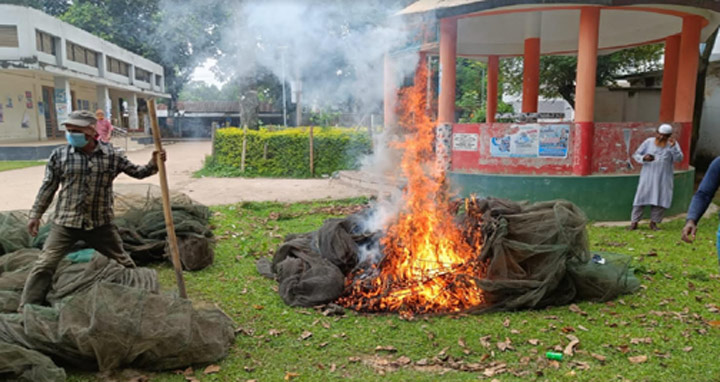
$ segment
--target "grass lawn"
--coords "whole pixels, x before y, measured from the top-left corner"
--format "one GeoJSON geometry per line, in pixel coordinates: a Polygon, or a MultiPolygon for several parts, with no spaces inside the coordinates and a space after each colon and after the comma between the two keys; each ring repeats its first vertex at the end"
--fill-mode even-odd
{"type": "Polygon", "coordinates": [[[45,165],[45,162],[37,161],[0,161],[0,172],[5,171],[23,168],[37,166],[41,166],[45,165]]]}
{"type": "MultiPolygon", "coordinates": [[[[304,204],[248,203],[215,208],[214,222],[219,240],[214,265],[202,271],[184,274],[191,299],[215,302],[227,312],[242,329],[228,358],[219,363],[220,373],[204,375],[202,367],[197,368],[194,377],[201,381],[324,381],[335,380],[372,381],[471,381],[483,376],[484,367],[473,372],[424,366],[423,360],[444,359],[443,365],[505,362],[509,371],[489,377],[487,381],[720,381],[720,329],[710,322],[720,320],[720,279],[714,241],[718,218],[702,220],[696,243],[692,245],[681,243],[678,236],[684,222],[677,220],[662,225],[663,231],[650,233],[646,227],[630,233],[621,228],[589,228],[592,249],[632,255],[643,287],[639,292],[608,303],[578,302],[579,309],[563,306],[537,311],[503,312],[472,316],[421,317],[409,322],[394,315],[362,315],[348,312],[342,318],[326,317],[311,309],[292,308],[285,305],[275,291],[276,283],[260,276],[255,269],[255,258],[271,254],[285,234],[315,230],[326,218],[347,214],[347,207],[365,200],[355,199],[339,202],[321,202],[304,204]],[[569,344],[568,334],[576,336],[580,341],[575,355],[555,364],[545,361],[544,352],[569,344]],[[512,348],[501,352],[497,343],[510,340],[512,348]],[[376,351],[377,346],[393,347],[396,352],[376,351]]],[[[169,290],[175,284],[170,266],[158,267],[164,287],[169,290]]],[[[153,381],[184,381],[186,377],[168,372],[147,375],[153,381]]],[[[70,371],[69,381],[98,381],[103,379],[95,374],[70,371]]]]}

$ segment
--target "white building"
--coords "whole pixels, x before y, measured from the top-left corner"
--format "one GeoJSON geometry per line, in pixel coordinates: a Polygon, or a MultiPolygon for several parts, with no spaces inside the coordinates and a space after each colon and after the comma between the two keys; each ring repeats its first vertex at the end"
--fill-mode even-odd
{"type": "Polygon", "coordinates": [[[62,137],[59,124],[73,110],[89,110],[104,109],[114,125],[137,131],[146,129],[146,99],[170,97],[164,91],[163,68],[158,64],[132,53],[76,27],[61,21],[38,10],[26,7],[0,4],[0,142],[30,142],[62,137]]]}

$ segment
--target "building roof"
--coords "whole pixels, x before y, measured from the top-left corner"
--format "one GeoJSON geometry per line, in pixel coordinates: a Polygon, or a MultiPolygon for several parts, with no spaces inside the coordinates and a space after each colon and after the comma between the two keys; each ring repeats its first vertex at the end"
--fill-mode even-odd
{"type": "MultiPolygon", "coordinates": [[[[682,17],[688,15],[699,15],[705,20],[701,38],[706,38],[720,23],[720,1],[672,1],[658,0],[652,1],[598,0],[579,3],[553,0],[518,1],[514,0],[419,0],[402,10],[399,15],[410,18],[420,18],[432,23],[436,19],[453,17],[458,19],[457,56],[481,59],[489,55],[510,56],[522,55],[524,51],[524,40],[529,37],[540,37],[542,55],[555,54],[573,55],[577,53],[580,12],[581,8],[589,6],[601,7],[599,46],[599,54],[606,54],[620,49],[662,41],[668,36],[680,33],[682,26],[682,17]]],[[[438,43],[434,41],[424,45],[422,51],[438,53],[438,43]]]]}

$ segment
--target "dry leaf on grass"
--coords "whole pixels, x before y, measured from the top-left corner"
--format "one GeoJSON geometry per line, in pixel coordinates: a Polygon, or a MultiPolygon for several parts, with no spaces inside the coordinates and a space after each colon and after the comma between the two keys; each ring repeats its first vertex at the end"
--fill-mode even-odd
{"type": "Polygon", "coordinates": [[[283,332],[280,330],[274,329],[270,329],[268,332],[269,335],[272,336],[278,336],[283,332]]]}
{"type": "Polygon", "coordinates": [[[207,366],[203,372],[205,375],[217,373],[221,370],[221,367],[217,365],[213,364],[212,364],[208,366],[207,366]]]}
{"type": "Polygon", "coordinates": [[[583,316],[587,316],[587,313],[580,308],[576,304],[572,304],[568,307],[571,312],[579,314],[583,316]]]}
{"type": "Polygon", "coordinates": [[[648,356],[644,355],[638,355],[640,356],[636,356],[630,357],[628,359],[629,361],[634,364],[638,364],[647,362],[648,358],[648,356]]]}
{"type": "Polygon", "coordinates": [[[313,333],[309,331],[305,330],[306,331],[303,331],[300,337],[301,340],[306,340],[311,337],[312,337],[313,333]]]}
{"type": "Polygon", "coordinates": [[[393,352],[397,352],[397,350],[395,347],[391,346],[376,346],[375,351],[380,351],[393,352]]]}
{"type": "Polygon", "coordinates": [[[684,347],[683,350],[685,352],[689,352],[693,350],[693,347],[691,346],[686,346],[688,347],[684,347]]]}
{"type": "Polygon", "coordinates": [[[491,343],[488,341],[492,338],[491,337],[490,335],[485,335],[487,336],[480,337],[479,342],[480,340],[481,345],[486,348],[490,348],[491,347],[491,343]]]}
{"type": "Polygon", "coordinates": [[[285,381],[289,381],[295,378],[300,376],[300,374],[292,372],[286,372],[284,379],[285,381]]]}
{"type": "Polygon", "coordinates": [[[412,362],[410,358],[406,356],[402,356],[398,358],[396,362],[400,365],[407,365],[411,363],[412,362]]]}
{"type": "Polygon", "coordinates": [[[631,338],[631,344],[651,344],[652,342],[652,338],[648,337],[643,337],[645,338],[631,338]]]}
{"type": "Polygon", "coordinates": [[[606,357],[602,355],[594,353],[591,353],[590,356],[601,362],[605,362],[606,361],[606,357]]]}
{"type": "Polygon", "coordinates": [[[486,368],[483,372],[483,375],[487,377],[492,377],[498,374],[501,374],[507,372],[506,363],[494,363],[496,364],[491,364],[491,366],[486,368]]]}
{"type": "Polygon", "coordinates": [[[496,345],[499,350],[502,351],[514,350],[514,346],[513,348],[511,344],[512,342],[507,336],[504,342],[498,342],[496,345]]]}
{"type": "Polygon", "coordinates": [[[529,343],[534,346],[536,346],[541,342],[537,339],[529,339],[528,342],[529,343]]]}
{"type": "Polygon", "coordinates": [[[576,336],[572,335],[568,335],[566,336],[570,342],[565,348],[562,353],[568,356],[572,356],[574,354],[574,350],[576,346],[580,343],[580,341],[576,336]]]}
{"type": "Polygon", "coordinates": [[[458,345],[463,348],[467,347],[466,344],[465,339],[462,337],[461,336],[458,340],[458,345]]]}

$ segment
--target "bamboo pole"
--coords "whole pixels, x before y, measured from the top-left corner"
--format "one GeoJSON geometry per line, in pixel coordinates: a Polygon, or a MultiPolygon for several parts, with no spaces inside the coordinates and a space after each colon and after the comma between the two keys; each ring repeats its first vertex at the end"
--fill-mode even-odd
{"type": "Polygon", "coordinates": [[[243,172],[244,174],[245,168],[246,157],[247,143],[247,133],[248,129],[246,124],[243,129],[243,139],[242,143],[241,160],[241,172],[243,172]]]}
{"type": "MultiPolygon", "coordinates": [[[[170,202],[170,197],[165,162],[156,156],[156,162],[159,172],[159,176],[162,194],[162,199],[164,214],[172,260],[175,272],[180,297],[187,298],[187,295],[182,270],[182,266],[180,261],[178,245],[170,202]]],[[[161,135],[159,129],[155,106],[155,99],[150,99],[148,103],[148,107],[150,114],[155,151],[159,153],[162,149],[161,135]]]]}
{"type": "Polygon", "coordinates": [[[309,157],[310,172],[312,177],[314,177],[314,138],[313,128],[312,124],[309,128],[309,157]]]}

